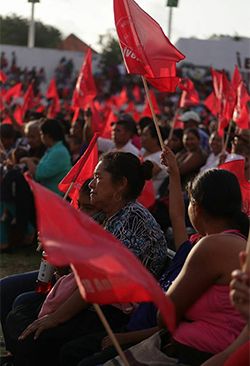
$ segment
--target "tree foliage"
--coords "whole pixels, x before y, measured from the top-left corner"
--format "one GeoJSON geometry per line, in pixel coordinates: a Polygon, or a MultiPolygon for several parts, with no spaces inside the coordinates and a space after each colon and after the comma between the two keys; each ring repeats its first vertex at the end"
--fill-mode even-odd
{"type": "Polygon", "coordinates": [[[122,56],[118,40],[117,39],[112,33],[110,30],[108,33],[99,36],[99,42],[98,42],[101,47],[101,66],[103,69],[103,71],[107,71],[110,68],[119,64],[123,62],[122,60],[122,56]]]}
{"type": "MultiPolygon", "coordinates": [[[[13,14],[14,15],[4,17],[0,16],[1,29],[0,30],[0,40],[2,44],[14,45],[23,46],[27,46],[29,24],[29,20],[13,14]]],[[[46,25],[39,21],[35,21],[35,47],[50,48],[56,48],[62,39],[62,35],[60,31],[56,28],[50,25],[46,25]]]]}

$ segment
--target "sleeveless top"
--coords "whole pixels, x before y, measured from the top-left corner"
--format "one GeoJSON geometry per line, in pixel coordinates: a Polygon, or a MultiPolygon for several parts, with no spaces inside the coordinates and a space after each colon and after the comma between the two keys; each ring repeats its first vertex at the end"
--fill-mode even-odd
{"type": "MultiPolygon", "coordinates": [[[[230,289],[228,285],[213,285],[189,308],[185,315],[185,320],[180,323],[173,335],[173,338],[178,342],[201,351],[215,354],[222,351],[234,341],[240,333],[247,322],[233,306],[230,301],[229,294],[230,289]]],[[[243,237],[237,230],[229,230],[222,233],[231,233],[243,237]]]]}

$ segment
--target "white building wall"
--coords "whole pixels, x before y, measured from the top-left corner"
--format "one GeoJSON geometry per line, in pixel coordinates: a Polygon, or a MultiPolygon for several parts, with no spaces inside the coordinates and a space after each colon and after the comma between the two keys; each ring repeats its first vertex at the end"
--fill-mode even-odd
{"type": "Polygon", "coordinates": [[[205,40],[186,38],[180,38],[176,43],[176,47],[187,57],[179,63],[180,67],[184,63],[191,63],[198,66],[203,66],[212,67],[219,70],[226,69],[232,76],[236,63],[249,89],[250,87],[250,38],[241,38],[240,40],[236,40],[230,37],[223,37],[219,39],[205,40]]]}
{"type": "MultiPolygon", "coordinates": [[[[6,56],[10,63],[11,59],[11,55],[12,51],[15,51],[17,60],[17,65],[21,68],[26,68],[30,69],[35,66],[38,70],[42,67],[44,67],[46,74],[47,81],[48,83],[54,74],[55,69],[59,62],[62,57],[65,57],[68,61],[68,59],[72,59],[74,63],[74,69],[79,71],[83,62],[85,56],[83,52],[78,52],[61,50],[41,48],[29,48],[20,46],[4,45],[0,45],[0,52],[5,52],[6,56]]],[[[92,54],[92,58],[93,62],[92,67],[93,72],[95,72],[97,68],[98,60],[99,56],[92,54]]]]}

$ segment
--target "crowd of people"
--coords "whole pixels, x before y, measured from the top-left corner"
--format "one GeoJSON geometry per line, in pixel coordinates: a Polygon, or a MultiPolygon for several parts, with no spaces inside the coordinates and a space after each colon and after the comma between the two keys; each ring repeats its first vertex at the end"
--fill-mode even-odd
{"type": "MultiPolygon", "coordinates": [[[[202,365],[207,366],[234,365],[229,359],[235,352],[240,352],[237,357],[245,357],[248,338],[250,277],[247,272],[238,269],[246,260],[246,245],[249,228],[249,207],[244,203],[239,180],[233,173],[219,167],[223,162],[244,160],[244,182],[250,181],[250,129],[240,129],[236,126],[230,127],[226,146],[223,138],[218,132],[218,122],[203,105],[189,106],[178,110],[178,126],[174,129],[172,123],[177,108],[176,95],[157,95],[160,109],[157,113],[157,121],[142,113],[137,120],[126,110],[129,103],[135,103],[140,108],[144,95],[141,85],[134,94],[135,78],[132,84],[123,84],[128,96],[123,103],[116,104],[117,112],[110,126],[109,135],[102,134],[97,139],[99,158],[92,177],[84,183],[79,193],[78,209],[88,214],[100,225],[115,236],[130,251],[134,254],[155,278],[175,306],[177,323],[175,331],[170,334],[153,303],[101,305],[102,309],[121,346],[131,363],[162,365],[202,365]],[[153,204],[140,203],[140,197],[147,182],[152,182],[153,204]],[[162,150],[159,132],[164,143],[162,150]]],[[[1,360],[1,365],[30,366],[49,365],[53,366],[118,365],[122,363],[94,308],[82,299],[73,274],[69,268],[55,268],[52,290],[45,294],[37,293],[35,287],[38,271],[16,274],[0,279],[1,299],[1,323],[8,355],[1,360]]],[[[96,130],[96,111],[93,105],[73,119],[73,111],[64,109],[52,118],[48,118],[45,111],[28,110],[23,125],[17,124],[13,115],[10,123],[0,123],[1,145],[1,193],[0,250],[2,254],[14,252],[16,247],[37,245],[36,211],[32,193],[24,177],[24,173],[57,195],[64,196],[57,186],[86,150],[96,130]]],[[[56,70],[56,78],[61,91],[65,73],[72,78],[73,63],[62,58],[56,70]]],[[[105,89],[99,100],[108,98],[105,89]]],[[[68,94],[60,93],[60,99],[68,98],[68,94]]],[[[2,53],[1,68],[6,67],[2,53]]],[[[12,64],[17,62],[13,54],[12,64]]]]}

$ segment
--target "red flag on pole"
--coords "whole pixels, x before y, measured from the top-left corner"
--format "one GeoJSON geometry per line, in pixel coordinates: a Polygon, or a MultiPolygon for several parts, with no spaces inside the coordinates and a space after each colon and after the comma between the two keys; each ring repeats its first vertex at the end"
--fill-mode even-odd
{"type": "Polygon", "coordinates": [[[48,87],[46,95],[46,98],[51,100],[51,103],[48,109],[47,117],[50,118],[55,118],[55,117],[60,110],[60,101],[56,85],[56,83],[55,79],[51,79],[51,80],[48,87]]]}
{"type": "MultiPolygon", "coordinates": [[[[150,89],[149,92],[151,100],[154,110],[156,114],[160,114],[160,109],[158,103],[156,99],[156,97],[152,89],[150,89]]],[[[146,99],[145,102],[144,108],[142,112],[141,117],[147,116],[148,117],[152,117],[152,113],[150,107],[148,99],[146,99]]]]}
{"type": "Polygon", "coordinates": [[[83,63],[77,80],[72,99],[72,105],[75,106],[85,109],[91,101],[95,98],[97,93],[94,79],[92,73],[92,53],[90,48],[89,48],[83,63]]]}
{"type": "Polygon", "coordinates": [[[210,111],[214,116],[217,116],[220,111],[220,103],[216,96],[214,92],[211,92],[209,96],[203,101],[203,103],[210,111]]]}
{"type": "Polygon", "coordinates": [[[12,97],[20,98],[22,89],[22,85],[23,84],[19,83],[15,85],[6,91],[6,93],[2,96],[4,101],[8,103],[12,97]]]}
{"type": "Polygon", "coordinates": [[[134,255],[119,241],[110,233],[105,230],[87,215],[73,208],[69,203],[31,179],[27,177],[28,182],[34,194],[37,216],[38,229],[41,242],[48,256],[48,261],[57,266],[65,266],[71,264],[82,296],[87,302],[102,304],[153,301],[158,307],[169,330],[173,331],[175,327],[175,311],[174,306],[170,299],[165,296],[160,286],[154,278],[134,255]]]}
{"type": "Polygon", "coordinates": [[[242,196],[243,206],[243,210],[249,217],[250,215],[250,182],[246,179],[245,174],[245,161],[244,159],[240,159],[238,160],[234,160],[226,162],[220,165],[219,164],[219,169],[222,169],[227,170],[236,175],[237,178],[240,185],[242,196]]]}
{"type": "Polygon", "coordinates": [[[95,134],[90,142],[88,147],[82,157],[78,160],[67,174],[61,181],[58,185],[59,190],[66,193],[70,186],[73,181],[73,186],[69,193],[70,198],[72,199],[73,206],[77,208],[77,203],[79,195],[79,191],[85,181],[93,176],[94,169],[98,162],[98,151],[96,142],[97,140],[98,134],[95,134]]]}
{"type": "Polygon", "coordinates": [[[188,78],[183,78],[178,85],[182,92],[179,103],[179,107],[181,108],[193,105],[199,104],[200,102],[199,94],[198,93],[195,89],[193,82],[188,78]]]}
{"type": "Polygon", "coordinates": [[[22,115],[24,119],[25,114],[27,111],[27,110],[31,108],[34,96],[33,85],[33,83],[30,83],[24,95],[24,99],[22,109],[22,115]]]}
{"type": "Polygon", "coordinates": [[[176,63],[185,58],[183,54],[174,47],[164,33],[162,29],[156,21],[140,8],[134,0],[114,0],[114,11],[115,23],[121,49],[123,57],[128,73],[143,75],[152,85],[161,91],[174,92],[180,79],[176,77],[176,63]]]}
{"type": "Polygon", "coordinates": [[[236,124],[237,124],[239,128],[246,129],[250,128],[249,127],[249,122],[250,117],[248,107],[247,105],[250,100],[250,96],[249,96],[245,85],[243,81],[241,81],[238,86],[236,92],[236,103],[233,115],[233,119],[236,124]]]}

